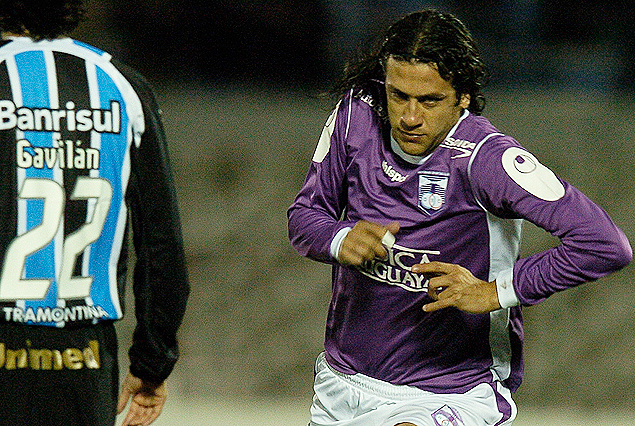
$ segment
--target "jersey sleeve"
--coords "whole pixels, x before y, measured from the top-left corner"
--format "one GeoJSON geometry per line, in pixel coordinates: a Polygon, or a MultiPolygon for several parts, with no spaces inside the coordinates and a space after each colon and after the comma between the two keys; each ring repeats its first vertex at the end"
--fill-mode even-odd
{"type": "Polygon", "coordinates": [[[145,380],[161,383],[170,374],[178,357],[177,331],[182,321],[189,292],[179,214],[161,115],[153,93],[141,76],[128,69],[125,74],[138,94],[142,102],[145,121],[145,127],[138,144],[133,145],[131,152],[131,175],[126,198],[130,210],[136,261],[133,278],[133,285],[137,325],[134,332],[132,345],[129,351],[131,373],[145,380]]]}
{"type": "Polygon", "coordinates": [[[615,224],[604,210],[593,202],[575,187],[562,180],[512,139],[501,137],[481,145],[470,166],[470,178],[476,198],[486,210],[500,217],[525,219],[559,238],[560,244],[550,249],[518,260],[513,267],[513,288],[521,305],[532,305],[540,302],[556,292],[587,282],[598,279],[627,265],[632,259],[632,250],[625,235],[615,224]]]}
{"type": "Polygon", "coordinates": [[[302,255],[312,259],[328,263],[334,262],[329,248],[334,237],[341,229],[354,226],[352,222],[340,221],[346,204],[346,186],[345,181],[347,152],[346,151],[346,131],[350,117],[349,98],[344,98],[338,105],[327,120],[322,132],[305,181],[296,198],[288,210],[288,224],[289,236],[292,246],[302,255]]]}

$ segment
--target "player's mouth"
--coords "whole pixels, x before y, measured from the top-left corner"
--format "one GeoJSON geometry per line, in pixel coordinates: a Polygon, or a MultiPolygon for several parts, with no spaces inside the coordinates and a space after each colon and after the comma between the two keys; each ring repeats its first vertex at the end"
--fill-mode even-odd
{"type": "Polygon", "coordinates": [[[419,143],[421,140],[425,135],[423,134],[409,132],[399,129],[398,128],[398,132],[400,135],[402,140],[409,142],[415,143],[419,143]]]}

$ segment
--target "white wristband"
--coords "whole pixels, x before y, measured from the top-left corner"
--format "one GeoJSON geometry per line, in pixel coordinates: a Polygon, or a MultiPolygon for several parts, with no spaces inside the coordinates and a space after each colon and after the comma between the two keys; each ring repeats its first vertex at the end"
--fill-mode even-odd
{"type": "Polygon", "coordinates": [[[396,240],[394,236],[390,231],[386,231],[382,239],[382,244],[387,248],[392,248],[396,240]]]}
{"type": "Polygon", "coordinates": [[[350,227],[345,227],[338,231],[331,242],[330,247],[330,253],[332,257],[336,260],[338,260],[340,248],[343,241],[345,237],[352,228],[350,227]]]}
{"type": "Polygon", "coordinates": [[[500,272],[497,277],[495,281],[496,283],[498,299],[501,306],[501,308],[507,308],[519,305],[519,301],[515,292],[513,285],[513,268],[509,268],[500,272]]]}

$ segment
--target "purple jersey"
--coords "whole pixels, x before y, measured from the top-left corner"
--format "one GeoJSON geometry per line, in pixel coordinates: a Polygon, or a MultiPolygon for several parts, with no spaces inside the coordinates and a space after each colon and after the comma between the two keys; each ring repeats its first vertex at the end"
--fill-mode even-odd
{"type": "Polygon", "coordinates": [[[304,185],[289,210],[289,236],[294,247],[304,256],[333,264],[332,298],[326,326],[325,347],[327,360],[334,369],[347,374],[360,373],[395,384],[408,385],[439,393],[463,392],[482,382],[502,381],[513,391],[520,385],[523,370],[522,355],[523,333],[520,306],[535,304],[556,292],[603,276],[629,263],[633,254],[625,235],[616,227],[606,213],[575,188],[559,179],[512,138],[502,134],[485,118],[465,112],[441,145],[426,158],[415,158],[404,153],[390,136],[388,126],[373,109],[376,99],[369,94],[350,92],[340,103],[326,123],[304,185]],[[413,264],[434,261],[458,264],[470,270],[478,279],[496,282],[504,308],[488,314],[468,314],[452,307],[427,314],[421,307],[432,300],[427,294],[427,279],[410,271],[413,264]],[[386,260],[375,259],[359,267],[342,266],[333,259],[332,242],[340,230],[351,227],[361,219],[386,225],[396,220],[401,227],[386,260]],[[562,239],[560,246],[519,260],[522,218],[533,223],[562,239]]]}

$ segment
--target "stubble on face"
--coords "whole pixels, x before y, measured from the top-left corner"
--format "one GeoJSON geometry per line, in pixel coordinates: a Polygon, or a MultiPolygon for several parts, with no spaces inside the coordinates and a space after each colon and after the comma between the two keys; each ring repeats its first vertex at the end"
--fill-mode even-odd
{"type": "Polygon", "coordinates": [[[388,112],[392,135],[404,152],[411,155],[420,156],[428,155],[444,140],[448,133],[458,120],[463,110],[469,106],[469,95],[462,95],[459,101],[450,81],[443,79],[439,73],[436,64],[410,61],[401,61],[390,57],[386,64],[386,88],[388,112]]]}

